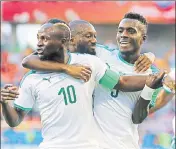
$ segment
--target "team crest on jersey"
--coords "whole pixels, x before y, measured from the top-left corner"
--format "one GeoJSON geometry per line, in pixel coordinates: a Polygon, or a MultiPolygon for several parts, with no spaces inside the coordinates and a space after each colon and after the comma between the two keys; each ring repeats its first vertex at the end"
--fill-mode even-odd
{"type": "Polygon", "coordinates": [[[50,78],[51,80],[51,76],[47,78],[43,78],[43,80],[45,80],[49,82],[50,84],[51,82],[50,78]]]}

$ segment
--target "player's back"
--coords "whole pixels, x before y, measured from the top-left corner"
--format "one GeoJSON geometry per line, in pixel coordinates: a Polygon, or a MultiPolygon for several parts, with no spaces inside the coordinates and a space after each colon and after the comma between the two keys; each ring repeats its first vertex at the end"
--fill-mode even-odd
{"type": "MultiPolygon", "coordinates": [[[[138,134],[137,125],[133,124],[132,121],[131,117],[132,115],[132,111],[140,95],[140,92],[125,92],[113,90],[113,91],[108,90],[98,86],[95,90],[95,92],[94,97],[95,95],[94,104],[94,113],[96,119],[103,132],[107,137],[108,138],[111,145],[115,148],[115,147],[117,143],[115,143],[119,141],[125,146],[122,148],[126,149],[133,148],[139,148],[138,145],[138,134]]],[[[98,55],[106,64],[107,62],[109,66],[112,70],[121,72],[122,73],[128,75],[141,75],[143,74],[138,74],[134,72],[134,66],[124,61],[123,60],[120,56],[118,51],[116,50],[113,54],[112,51],[108,51],[104,49],[106,54],[104,55],[103,56],[103,52],[99,55],[98,55]]],[[[150,69],[144,74],[147,74],[152,73],[152,69],[150,69]]]]}
{"type": "MultiPolygon", "coordinates": [[[[80,64],[90,66],[92,70],[92,74],[90,80],[86,83],[80,80],[72,78],[71,76],[61,73],[44,73],[36,72],[31,74],[26,78],[22,84],[23,87],[29,87],[31,93],[36,98],[30,103],[34,102],[38,108],[41,116],[42,128],[42,134],[44,139],[40,146],[41,148],[50,147],[48,148],[67,149],[94,149],[98,146],[98,142],[96,134],[98,131],[94,119],[92,109],[92,93],[94,89],[96,82],[105,74],[106,67],[101,67],[102,71],[98,73],[97,68],[94,63],[94,58],[84,55],[75,54],[71,54],[70,64],[80,64]]],[[[18,100],[15,102],[16,106],[20,106],[26,108],[31,108],[33,104],[31,104],[31,107],[27,106],[27,104],[18,100]]]]}

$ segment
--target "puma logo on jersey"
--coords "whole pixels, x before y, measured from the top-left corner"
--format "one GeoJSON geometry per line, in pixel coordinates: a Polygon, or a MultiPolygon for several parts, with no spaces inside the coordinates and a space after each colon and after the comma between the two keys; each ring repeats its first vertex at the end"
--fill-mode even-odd
{"type": "Polygon", "coordinates": [[[43,78],[43,80],[47,80],[50,84],[51,83],[50,78],[51,80],[51,76],[48,78],[43,78]]]}

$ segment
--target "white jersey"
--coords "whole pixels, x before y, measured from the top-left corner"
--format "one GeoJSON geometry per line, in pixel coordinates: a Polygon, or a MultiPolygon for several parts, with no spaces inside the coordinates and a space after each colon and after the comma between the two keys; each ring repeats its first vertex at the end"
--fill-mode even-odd
{"type": "MultiPolygon", "coordinates": [[[[132,119],[132,111],[136,103],[140,96],[141,91],[137,92],[129,92],[115,91],[106,90],[99,86],[95,89],[94,96],[94,115],[99,125],[103,132],[106,136],[108,141],[112,148],[117,149],[118,149],[117,147],[119,143],[123,144],[123,148],[119,148],[120,149],[137,149],[139,148],[138,143],[138,132],[137,127],[138,125],[133,124],[132,119]]],[[[97,49],[96,51],[99,58],[109,65],[112,70],[117,72],[122,72],[123,74],[132,75],[144,75],[142,74],[137,74],[134,70],[134,66],[123,60],[122,59],[119,54],[118,50],[109,50],[108,48],[104,47],[101,45],[97,45],[97,49]]],[[[148,74],[152,73],[152,69],[150,69],[144,74],[148,74]]]]}
{"type": "Polygon", "coordinates": [[[39,110],[41,116],[42,130],[43,142],[39,145],[43,149],[83,149],[97,149],[100,143],[99,135],[99,131],[96,124],[94,120],[92,109],[92,94],[97,81],[98,82],[103,77],[107,67],[100,59],[94,56],[83,54],[70,54],[70,64],[78,64],[90,66],[92,70],[92,74],[90,80],[86,83],[78,79],[75,79],[68,75],[63,73],[43,73],[39,72],[31,73],[23,79],[22,84],[19,90],[19,98],[15,100],[15,106],[21,109],[26,110],[30,110],[35,104],[39,110]]]}

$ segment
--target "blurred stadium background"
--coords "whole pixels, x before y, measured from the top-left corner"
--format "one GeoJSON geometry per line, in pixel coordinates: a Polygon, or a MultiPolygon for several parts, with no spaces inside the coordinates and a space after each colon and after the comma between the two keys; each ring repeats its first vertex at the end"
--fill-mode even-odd
{"type": "MultiPolygon", "coordinates": [[[[120,20],[126,12],[132,11],[140,13],[146,17],[149,23],[148,38],[147,42],[144,44],[142,52],[153,52],[156,56],[155,64],[162,69],[170,70],[171,67],[175,67],[175,1],[148,1],[143,2],[135,1],[107,1],[99,2],[101,1],[73,2],[24,2],[1,2],[1,71],[1,87],[7,83],[11,83],[18,85],[21,78],[28,70],[21,67],[21,60],[27,55],[28,55],[35,50],[37,40],[36,35],[39,25],[50,18],[59,18],[68,22],[77,19],[83,19],[89,21],[94,24],[98,34],[98,42],[112,47],[116,47],[116,41],[115,39],[117,26],[120,20]]],[[[173,133],[171,122],[175,111],[175,105],[172,100],[167,106],[147,118],[144,123],[139,126],[141,149],[168,149],[173,133]]],[[[30,112],[23,123],[18,128],[9,128],[1,115],[1,149],[35,149],[42,140],[40,129],[41,128],[40,119],[36,109],[30,112]]]]}

